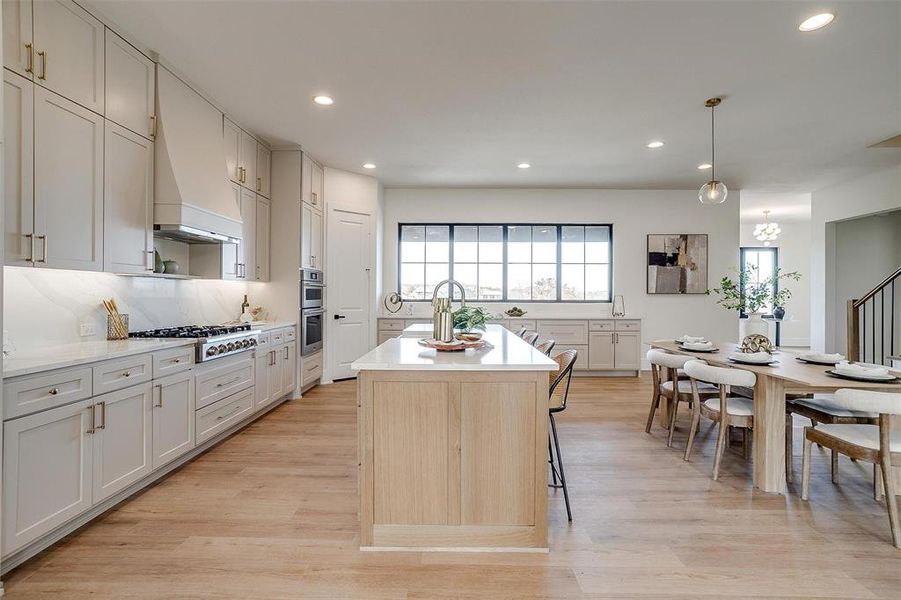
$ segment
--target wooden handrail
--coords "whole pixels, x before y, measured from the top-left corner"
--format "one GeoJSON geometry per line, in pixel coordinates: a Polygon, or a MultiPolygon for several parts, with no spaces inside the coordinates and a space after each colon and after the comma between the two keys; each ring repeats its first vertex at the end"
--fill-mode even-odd
{"type": "Polygon", "coordinates": [[[882,289],[886,287],[901,275],[901,266],[898,269],[870,291],[862,297],[860,299],[852,300],[855,308],[862,306],[866,301],[872,298],[882,289]]]}

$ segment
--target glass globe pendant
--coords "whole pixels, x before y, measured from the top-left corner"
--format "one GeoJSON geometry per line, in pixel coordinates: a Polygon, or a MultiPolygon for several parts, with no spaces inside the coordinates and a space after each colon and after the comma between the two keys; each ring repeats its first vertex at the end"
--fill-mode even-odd
{"type": "Polygon", "coordinates": [[[715,174],[715,129],[714,110],[721,102],[721,98],[716,97],[705,100],[705,107],[711,108],[711,179],[701,186],[698,197],[701,203],[707,205],[713,205],[725,203],[728,193],[728,189],[724,183],[716,179],[715,174]]]}

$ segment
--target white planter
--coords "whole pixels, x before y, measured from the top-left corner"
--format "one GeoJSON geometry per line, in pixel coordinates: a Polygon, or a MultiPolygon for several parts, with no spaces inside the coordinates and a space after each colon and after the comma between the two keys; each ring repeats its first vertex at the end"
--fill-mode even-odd
{"type": "Polygon", "coordinates": [[[742,339],[749,335],[757,334],[765,336],[769,338],[769,323],[763,319],[760,314],[752,314],[747,318],[741,320],[742,339]]]}

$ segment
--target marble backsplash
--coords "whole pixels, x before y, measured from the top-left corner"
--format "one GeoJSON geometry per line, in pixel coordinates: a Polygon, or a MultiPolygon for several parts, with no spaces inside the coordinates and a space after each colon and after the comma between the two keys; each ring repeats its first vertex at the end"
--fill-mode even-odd
{"type": "Polygon", "coordinates": [[[211,280],[180,280],[123,276],[104,273],[11,267],[4,267],[4,310],[3,327],[4,349],[11,352],[82,341],[106,339],[106,312],[101,303],[102,298],[115,298],[120,311],[129,314],[129,329],[136,330],[176,325],[220,323],[238,318],[244,293],[248,293],[251,306],[259,303],[265,283],[211,280]],[[82,337],[79,333],[81,324],[92,324],[96,334],[82,337]]]}

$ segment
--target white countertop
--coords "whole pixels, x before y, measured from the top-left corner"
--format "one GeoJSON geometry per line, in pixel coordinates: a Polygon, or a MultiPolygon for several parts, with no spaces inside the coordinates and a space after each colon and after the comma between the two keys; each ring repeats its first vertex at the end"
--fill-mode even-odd
{"type": "Polygon", "coordinates": [[[269,331],[277,329],[296,326],[296,322],[282,321],[254,321],[250,323],[253,330],[259,330],[263,332],[269,331]]]}
{"type": "Polygon", "coordinates": [[[194,344],[194,339],[129,339],[114,341],[89,341],[53,346],[49,346],[31,350],[14,352],[3,359],[3,379],[101,361],[194,344]]]}
{"type": "MultiPolygon", "coordinates": [[[[369,370],[392,370],[405,371],[409,370],[462,371],[555,371],[558,364],[500,325],[493,324],[488,326],[483,338],[492,344],[494,348],[481,350],[471,349],[453,352],[444,352],[422,346],[418,342],[419,337],[430,337],[431,325],[426,325],[428,333],[421,336],[392,338],[353,362],[351,368],[356,371],[369,370]]],[[[413,325],[403,332],[417,333],[412,328],[422,328],[424,325],[413,325]]]]}

